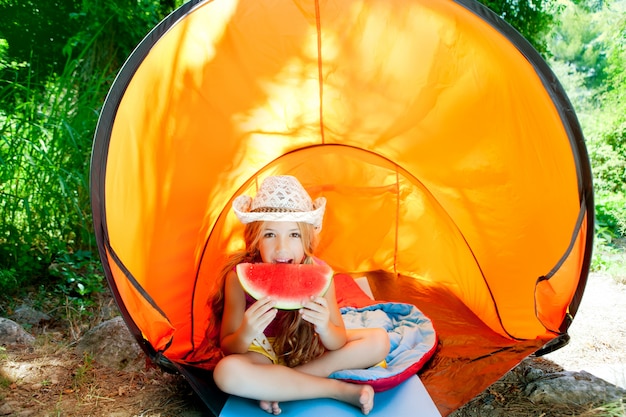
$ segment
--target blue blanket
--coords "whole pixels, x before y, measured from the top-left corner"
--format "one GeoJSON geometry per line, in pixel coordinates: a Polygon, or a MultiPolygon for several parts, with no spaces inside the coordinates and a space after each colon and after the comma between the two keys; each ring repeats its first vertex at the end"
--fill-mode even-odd
{"type": "Polygon", "coordinates": [[[386,329],[389,336],[391,348],[386,360],[386,367],[377,366],[366,369],[340,370],[330,375],[331,378],[346,380],[359,383],[366,383],[372,385],[376,390],[381,391],[394,387],[414,374],[426,363],[435,352],[438,341],[437,336],[430,319],[414,306],[402,303],[379,303],[360,308],[346,307],[341,309],[346,328],[352,329],[377,327],[386,329]]]}

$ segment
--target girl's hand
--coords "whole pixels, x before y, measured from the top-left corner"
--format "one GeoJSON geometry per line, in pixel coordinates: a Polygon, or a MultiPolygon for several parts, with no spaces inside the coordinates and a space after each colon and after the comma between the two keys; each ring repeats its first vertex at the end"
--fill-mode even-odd
{"type": "Polygon", "coordinates": [[[327,301],[324,297],[311,297],[310,300],[303,302],[303,308],[299,310],[301,317],[306,321],[311,323],[315,326],[315,330],[319,335],[323,335],[328,332],[330,325],[330,312],[327,301]]]}
{"type": "Polygon", "coordinates": [[[258,334],[262,333],[265,329],[272,321],[276,317],[277,311],[274,307],[275,301],[268,297],[266,297],[257,301],[246,310],[240,327],[240,332],[252,341],[258,334]]]}

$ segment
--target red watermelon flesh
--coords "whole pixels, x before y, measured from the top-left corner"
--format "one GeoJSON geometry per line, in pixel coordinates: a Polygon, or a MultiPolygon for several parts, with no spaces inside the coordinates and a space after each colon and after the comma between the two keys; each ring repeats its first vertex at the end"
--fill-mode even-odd
{"type": "Polygon", "coordinates": [[[237,265],[236,269],[239,280],[244,290],[257,300],[268,296],[277,302],[275,307],[279,309],[290,310],[302,308],[302,301],[306,300],[313,296],[323,296],[330,286],[333,275],[332,269],[327,264],[283,264],[261,263],[243,263],[237,265]]]}

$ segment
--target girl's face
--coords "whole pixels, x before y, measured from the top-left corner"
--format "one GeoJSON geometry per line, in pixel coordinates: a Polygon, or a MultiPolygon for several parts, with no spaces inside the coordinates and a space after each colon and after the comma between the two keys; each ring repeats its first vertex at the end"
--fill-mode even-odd
{"type": "Polygon", "coordinates": [[[260,254],[263,262],[268,263],[301,263],[305,257],[305,252],[300,229],[297,222],[284,222],[266,221],[262,228],[259,243],[260,254]]]}

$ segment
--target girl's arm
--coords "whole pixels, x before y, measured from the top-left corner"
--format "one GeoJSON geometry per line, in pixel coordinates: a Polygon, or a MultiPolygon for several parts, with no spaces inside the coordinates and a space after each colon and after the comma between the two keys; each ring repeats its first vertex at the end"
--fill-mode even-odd
{"type": "Polygon", "coordinates": [[[308,302],[304,303],[304,307],[300,311],[304,320],[308,321],[315,325],[315,329],[325,347],[329,350],[335,350],[344,346],[347,341],[347,334],[336,299],[334,279],[324,297],[317,297],[308,302]]]}
{"type": "Polygon", "coordinates": [[[245,293],[239,281],[235,272],[231,270],[226,278],[225,286],[224,309],[222,320],[220,338],[220,345],[222,350],[225,355],[236,353],[245,353],[256,336],[259,335],[276,316],[276,309],[273,308],[275,303],[268,298],[257,301],[247,310],[245,308],[246,302],[245,293]]]}

